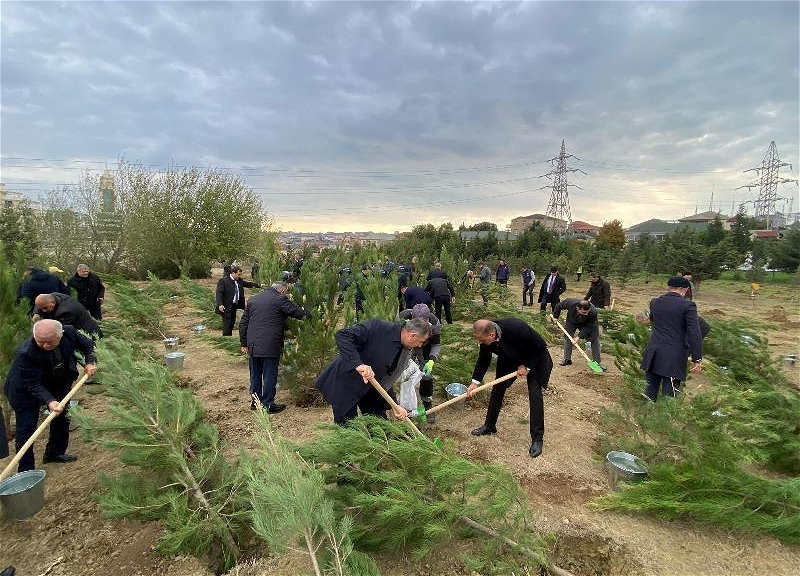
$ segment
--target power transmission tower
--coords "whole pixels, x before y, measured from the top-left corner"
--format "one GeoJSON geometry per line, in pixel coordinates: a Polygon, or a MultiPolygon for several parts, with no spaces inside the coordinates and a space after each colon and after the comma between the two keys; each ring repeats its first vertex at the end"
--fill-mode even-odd
{"type": "Polygon", "coordinates": [[[768,229],[776,229],[780,226],[782,218],[776,218],[776,204],[779,199],[777,192],[778,184],[793,182],[798,183],[797,179],[780,177],[780,169],[787,166],[791,169],[791,164],[784,162],[779,158],[775,142],[771,141],[760,167],[755,167],[745,170],[745,172],[755,171],[757,179],[748,184],[738,187],[748,189],[759,188],[759,197],[755,202],[755,217],[759,220],[765,221],[768,229]]]}
{"type": "Polygon", "coordinates": [[[551,194],[545,214],[558,220],[555,229],[562,234],[566,233],[572,222],[571,212],[568,193],[568,189],[571,185],[580,189],[580,185],[568,184],[567,173],[578,172],[587,173],[577,168],[567,169],[567,158],[580,159],[570,154],[566,154],[564,140],[562,140],[559,156],[549,160],[555,169],[539,177],[546,177],[552,180],[551,194]]]}

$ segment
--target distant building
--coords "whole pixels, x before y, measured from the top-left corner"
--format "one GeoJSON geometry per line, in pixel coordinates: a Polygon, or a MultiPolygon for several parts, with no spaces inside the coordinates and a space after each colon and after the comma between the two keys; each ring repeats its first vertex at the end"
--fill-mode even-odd
{"type": "Polygon", "coordinates": [[[635,242],[642,236],[647,235],[655,239],[660,240],[678,228],[680,224],[674,221],[667,221],[659,219],[652,219],[633,225],[625,230],[626,242],[635,242]]]}
{"type": "Polygon", "coordinates": [[[707,211],[705,212],[699,213],[679,219],[678,222],[685,223],[697,223],[708,224],[718,218],[725,223],[727,216],[717,212],[711,211],[707,211]]]}
{"type": "Polygon", "coordinates": [[[568,224],[566,221],[539,213],[517,217],[511,220],[510,230],[518,234],[523,232],[529,228],[535,223],[538,222],[544,227],[548,229],[554,229],[559,230],[567,228],[568,224]]]}
{"type": "Polygon", "coordinates": [[[5,184],[0,183],[0,208],[6,207],[15,208],[27,202],[28,202],[35,211],[38,208],[24,194],[6,189],[5,184]]]}
{"type": "Polygon", "coordinates": [[[768,230],[751,230],[750,234],[751,240],[758,239],[778,239],[782,236],[778,230],[766,229],[768,230]]]}
{"type": "Polygon", "coordinates": [[[461,240],[467,243],[476,239],[480,238],[480,239],[489,237],[490,235],[494,235],[499,242],[511,242],[516,240],[518,236],[517,232],[513,230],[507,231],[475,231],[465,230],[459,232],[461,240]]]}
{"type": "Polygon", "coordinates": [[[578,234],[587,236],[596,237],[599,232],[600,227],[588,223],[580,220],[577,220],[572,222],[568,229],[568,234],[578,234]]]}

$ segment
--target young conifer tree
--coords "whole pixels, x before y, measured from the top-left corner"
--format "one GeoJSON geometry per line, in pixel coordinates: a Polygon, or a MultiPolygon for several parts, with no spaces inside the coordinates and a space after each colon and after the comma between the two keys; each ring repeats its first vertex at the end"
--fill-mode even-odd
{"type": "Polygon", "coordinates": [[[116,476],[101,476],[100,506],[109,517],[128,517],[144,520],[159,520],[164,527],[156,548],[166,554],[187,553],[198,557],[208,555],[211,567],[218,572],[233,566],[239,553],[239,542],[248,534],[247,503],[243,488],[244,478],[221,454],[223,446],[216,428],[205,422],[202,407],[190,391],[178,387],[165,367],[157,363],[136,359],[132,347],[124,341],[111,337],[100,340],[97,349],[99,364],[102,368],[104,390],[109,399],[107,418],[99,419],[79,409],[73,414],[88,440],[97,442],[116,453],[126,468],[116,476]]]}
{"type": "MultiPolygon", "coordinates": [[[[27,314],[29,303],[27,299],[17,301],[18,289],[23,277],[24,269],[24,257],[21,247],[16,251],[16,262],[8,262],[5,257],[6,251],[0,242],[0,382],[4,382],[7,373],[13,361],[17,347],[31,334],[31,323],[27,314]]],[[[10,421],[12,410],[4,394],[0,393],[0,400],[5,420],[6,430],[10,432],[10,421]]]]}

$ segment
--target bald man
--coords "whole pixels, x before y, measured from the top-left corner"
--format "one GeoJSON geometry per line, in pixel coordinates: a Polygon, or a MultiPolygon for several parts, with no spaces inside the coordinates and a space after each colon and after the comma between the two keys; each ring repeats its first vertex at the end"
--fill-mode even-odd
{"type": "Polygon", "coordinates": [[[58,293],[38,295],[35,300],[35,306],[33,310],[34,320],[43,319],[51,319],[59,321],[62,325],[71,325],[90,334],[102,337],[102,333],[97,323],[86,308],[70,296],[58,293]]]}
{"type": "MultiPolygon", "coordinates": [[[[497,354],[496,378],[516,371],[518,377],[526,377],[529,394],[531,447],[528,455],[535,458],[542,454],[543,446],[544,422],[544,411],[542,389],[547,387],[553,364],[545,340],[522,320],[515,317],[494,320],[484,319],[477,320],[473,326],[474,337],[480,344],[479,353],[474,370],[471,384],[468,390],[470,394],[479,386],[490,365],[492,355],[497,354]]],[[[496,425],[506,391],[517,378],[495,385],[492,389],[484,424],[470,433],[476,436],[497,433],[496,425]]]]}
{"type": "MultiPolygon", "coordinates": [[[[58,404],[66,395],[78,376],[76,351],[82,352],[86,361],[85,372],[91,376],[96,372],[96,361],[93,342],[71,326],[65,326],[55,320],[46,320],[37,321],[33,328],[33,335],[22,343],[18,348],[6,380],[4,390],[16,415],[16,447],[18,451],[31,436],[37,427],[40,406],[44,405],[59,415],[51,421],[49,439],[45,449],[44,462],[68,463],[78,458],[66,453],[69,440],[69,420],[66,413],[59,410],[58,404]]],[[[19,462],[18,472],[36,468],[33,450],[29,449],[19,462]]]]}

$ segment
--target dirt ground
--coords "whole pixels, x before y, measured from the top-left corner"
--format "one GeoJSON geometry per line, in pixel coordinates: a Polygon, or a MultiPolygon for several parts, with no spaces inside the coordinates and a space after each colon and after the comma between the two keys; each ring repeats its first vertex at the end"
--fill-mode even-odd
{"type": "MultiPolygon", "coordinates": [[[[591,448],[598,433],[599,409],[610,402],[609,390],[620,378],[610,358],[603,361],[610,368],[606,375],[593,375],[582,362],[555,369],[545,397],[546,436],[543,456],[529,459],[528,404],[524,387],[514,385],[509,391],[498,425],[499,434],[475,439],[468,432],[483,422],[484,409],[474,406],[443,411],[435,425],[426,427],[429,435],[455,439],[462,454],[476,460],[501,464],[511,470],[528,492],[532,506],[538,510],[537,527],[558,533],[560,539],[554,554],[556,563],[580,576],[632,575],[787,576],[800,574],[800,548],[783,545],[771,537],[735,534],[690,521],[671,521],[594,511],[585,503],[609,490],[606,472],[591,448]]],[[[81,458],[71,465],[44,464],[47,473],[45,509],[28,520],[0,525],[0,567],[14,563],[20,575],[41,575],[54,560],[63,559],[48,573],[54,576],[139,576],[206,576],[208,570],[194,558],[163,558],[152,549],[160,526],[130,521],[104,520],[93,496],[98,488],[98,473],[115,473],[120,465],[114,455],[82,440],[79,431],[74,431],[69,450],[81,458]]],[[[181,337],[181,348],[187,355],[181,379],[201,400],[212,422],[218,426],[231,454],[242,447],[252,448],[254,425],[249,408],[246,358],[232,356],[194,334],[189,327],[201,319],[182,301],[165,307],[170,334],[181,337]]],[[[776,355],[798,352],[800,319],[796,289],[765,286],[753,306],[745,283],[731,286],[706,282],[697,298],[701,313],[728,318],[755,318],[772,324],[767,333],[776,355]]],[[[452,559],[459,548],[435,551],[420,564],[407,557],[378,557],[383,575],[462,573],[452,559]]],[[[315,422],[332,420],[329,408],[290,408],[272,419],[278,431],[289,439],[302,440],[313,435],[315,422]]],[[[301,559],[266,559],[248,565],[246,558],[234,574],[246,575],[311,573],[301,559]]],[[[658,286],[639,283],[615,292],[615,308],[634,313],[662,291],[658,286]]],[[[82,407],[102,415],[105,401],[89,387],[78,394],[82,407]]],[[[583,295],[589,283],[570,284],[567,296],[583,295]]],[[[552,347],[551,353],[557,362],[562,351],[552,347]]],[[[37,456],[42,455],[43,439],[35,447],[37,456]]],[[[791,369],[796,381],[798,366],[791,369]]]]}

